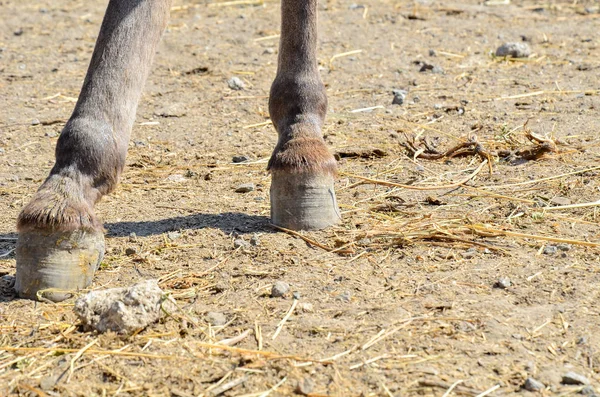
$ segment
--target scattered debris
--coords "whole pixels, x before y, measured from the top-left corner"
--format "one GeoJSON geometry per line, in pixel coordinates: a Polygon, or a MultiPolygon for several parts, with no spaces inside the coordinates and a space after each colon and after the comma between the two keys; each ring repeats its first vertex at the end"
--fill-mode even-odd
{"type": "Polygon", "coordinates": [[[183,73],[186,75],[201,75],[208,74],[209,72],[209,68],[204,66],[200,66],[202,67],[198,67],[185,72],[183,73]]]}
{"type": "Polygon", "coordinates": [[[4,275],[0,277],[0,302],[10,301],[16,297],[16,292],[14,289],[15,277],[10,275],[4,275]]]}
{"type": "Polygon", "coordinates": [[[161,316],[176,309],[175,305],[168,300],[165,294],[159,287],[156,280],[147,280],[129,287],[104,290],[92,291],[76,300],[74,310],[86,329],[93,329],[101,333],[111,331],[121,334],[128,334],[138,331],[159,320],[161,316]]]}
{"type": "Polygon", "coordinates": [[[466,156],[477,155],[483,160],[488,160],[488,163],[491,164],[491,154],[486,151],[483,146],[478,140],[476,135],[472,135],[470,139],[455,146],[444,152],[438,151],[425,137],[421,137],[420,142],[423,146],[422,148],[417,147],[413,137],[406,137],[406,140],[400,144],[407,150],[409,155],[414,158],[421,158],[429,160],[436,160],[444,158],[451,158],[461,156],[466,156]]]}
{"type": "Polygon", "coordinates": [[[365,159],[382,158],[388,156],[387,152],[381,149],[375,148],[369,148],[365,149],[353,148],[352,149],[346,148],[347,149],[337,151],[334,156],[338,161],[343,158],[358,158],[365,159]]]}

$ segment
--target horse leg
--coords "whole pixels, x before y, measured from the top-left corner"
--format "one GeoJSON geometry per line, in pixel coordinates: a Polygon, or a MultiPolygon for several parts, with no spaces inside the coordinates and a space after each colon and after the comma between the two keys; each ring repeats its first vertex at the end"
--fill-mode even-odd
{"type": "Polygon", "coordinates": [[[21,297],[34,299],[39,297],[59,301],[71,296],[67,291],[88,287],[104,253],[103,225],[94,212],[94,205],[104,195],[114,190],[124,165],[129,138],[140,96],[151,66],[155,51],[169,16],[170,0],[110,0],[80,95],[72,115],[62,131],[57,143],[55,164],[48,177],[18,217],[17,267],[15,288],[21,297]]]}
{"type": "Polygon", "coordinates": [[[336,174],[336,161],[326,146],[321,132],[327,109],[326,92],[318,71],[317,58],[317,0],[281,0],[281,33],[277,75],[271,87],[269,106],[270,115],[278,135],[278,142],[270,159],[268,167],[272,175],[271,194],[271,219],[274,224],[296,230],[306,230],[321,229],[339,222],[341,218],[337,204],[333,185],[336,174]]]}

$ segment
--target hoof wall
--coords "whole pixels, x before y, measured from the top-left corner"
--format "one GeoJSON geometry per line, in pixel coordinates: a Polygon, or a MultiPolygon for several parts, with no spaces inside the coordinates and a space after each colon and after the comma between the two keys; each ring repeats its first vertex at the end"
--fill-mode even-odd
{"type": "Polygon", "coordinates": [[[334,176],[327,174],[291,173],[282,171],[273,171],[272,176],[272,181],[270,193],[271,203],[271,220],[275,225],[294,230],[320,230],[336,224],[342,220],[337,203],[334,188],[334,176]]]}
{"type": "Polygon", "coordinates": [[[72,296],[74,291],[85,288],[91,284],[94,274],[103,258],[105,246],[103,233],[98,231],[85,231],[79,230],[68,232],[50,232],[46,233],[36,230],[19,233],[16,253],[17,259],[15,289],[21,298],[59,302],[72,296]]]}

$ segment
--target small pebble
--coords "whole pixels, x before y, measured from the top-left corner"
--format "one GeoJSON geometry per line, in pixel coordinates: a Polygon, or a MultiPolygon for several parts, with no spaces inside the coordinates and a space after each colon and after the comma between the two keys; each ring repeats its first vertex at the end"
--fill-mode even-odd
{"type": "Polygon", "coordinates": [[[172,241],[177,239],[181,237],[181,233],[177,231],[172,231],[167,233],[167,237],[172,241]]]}
{"type": "Polygon", "coordinates": [[[494,287],[502,289],[506,289],[510,287],[512,284],[509,278],[505,277],[500,277],[496,282],[494,285],[494,287]]]}
{"type": "Polygon", "coordinates": [[[206,315],[206,320],[213,326],[222,326],[226,324],[227,322],[227,318],[223,313],[217,312],[208,312],[206,315]]]}
{"type": "Polygon", "coordinates": [[[565,251],[569,251],[571,249],[571,245],[566,243],[562,243],[555,246],[559,249],[557,250],[565,251]]]}
{"type": "Polygon", "coordinates": [[[232,157],[232,162],[235,163],[241,163],[249,160],[249,158],[247,156],[243,155],[237,155],[232,157]]]}
{"type": "Polygon", "coordinates": [[[313,392],[315,386],[315,382],[310,378],[302,378],[304,379],[298,381],[296,388],[296,393],[307,396],[313,392]]]}
{"type": "Polygon", "coordinates": [[[243,90],[245,85],[243,81],[237,77],[233,76],[235,77],[230,78],[227,83],[230,88],[234,90],[243,90]]]}
{"type": "Polygon", "coordinates": [[[31,125],[34,126],[35,126],[40,124],[40,120],[36,118],[37,119],[34,119],[31,121],[31,125]]]}
{"type": "Polygon", "coordinates": [[[215,285],[214,285],[213,289],[215,293],[221,293],[227,290],[228,288],[228,284],[224,281],[220,281],[222,282],[219,282],[215,285]]]}
{"type": "Polygon", "coordinates": [[[130,233],[128,238],[130,242],[137,242],[137,236],[135,232],[132,232],[130,233]]]}
{"type": "Polygon", "coordinates": [[[294,300],[299,300],[301,299],[301,295],[300,292],[296,291],[294,291],[292,295],[294,300]]]}
{"type": "Polygon", "coordinates": [[[511,43],[505,43],[498,47],[495,53],[496,56],[501,57],[525,58],[531,56],[531,50],[528,44],[523,42],[513,42],[511,43]]]}
{"type": "Polygon", "coordinates": [[[290,287],[286,282],[280,281],[278,281],[273,284],[271,291],[271,297],[282,297],[289,291],[290,287]]]}
{"type": "Polygon", "coordinates": [[[536,392],[545,389],[545,385],[542,383],[538,381],[533,378],[529,377],[530,378],[527,378],[523,386],[523,388],[529,391],[536,392]]]}
{"type": "Polygon", "coordinates": [[[174,103],[155,110],[154,115],[161,117],[168,118],[177,118],[185,116],[187,114],[187,110],[183,104],[179,103],[174,103]]]}
{"type": "Polygon", "coordinates": [[[581,336],[577,339],[576,343],[580,345],[584,345],[588,343],[588,339],[587,336],[581,336]]]}
{"type": "Polygon", "coordinates": [[[166,179],[166,181],[171,182],[175,182],[175,183],[179,182],[183,182],[187,179],[181,174],[175,174],[168,176],[166,179]]]}
{"type": "Polygon", "coordinates": [[[50,132],[46,132],[45,135],[47,137],[54,138],[58,136],[58,133],[55,131],[48,131],[50,132]]]}
{"type": "Polygon", "coordinates": [[[558,250],[557,246],[552,245],[548,245],[544,247],[543,253],[546,255],[552,255],[556,254],[558,250]]]}
{"type": "Polygon", "coordinates": [[[58,376],[45,376],[40,379],[40,388],[47,391],[52,390],[56,384],[58,380],[58,376]]]}
{"type": "Polygon", "coordinates": [[[564,374],[562,378],[562,383],[566,385],[587,385],[590,383],[588,379],[584,376],[576,373],[574,372],[569,372],[565,374],[564,374]]]}
{"type": "Polygon", "coordinates": [[[261,245],[260,244],[260,240],[258,235],[254,233],[250,240],[250,245],[255,246],[261,245]]]}
{"type": "Polygon", "coordinates": [[[251,192],[255,190],[255,185],[252,183],[246,183],[238,186],[235,190],[236,193],[246,193],[251,192]]]}
{"type": "Polygon", "coordinates": [[[403,104],[408,93],[407,91],[399,89],[396,89],[392,91],[393,97],[392,104],[401,105],[403,104]]]}
{"type": "Polygon", "coordinates": [[[336,299],[344,302],[347,303],[351,301],[351,295],[350,291],[346,291],[337,296],[336,299]]]}
{"type": "Polygon", "coordinates": [[[314,312],[314,307],[311,303],[307,302],[299,302],[297,306],[300,311],[309,313],[314,312]]]}
{"type": "Polygon", "coordinates": [[[579,391],[580,394],[588,396],[596,396],[595,391],[593,387],[588,385],[589,386],[586,386],[579,391]]]}
{"type": "Polygon", "coordinates": [[[23,29],[21,28],[19,28],[12,33],[16,36],[21,36],[23,33],[23,29]]]}
{"type": "Polygon", "coordinates": [[[242,239],[235,239],[234,242],[234,247],[237,248],[243,248],[249,246],[249,243],[245,241],[242,239]]]}
{"type": "Polygon", "coordinates": [[[127,256],[131,256],[136,254],[137,253],[137,249],[133,247],[128,247],[127,249],[126,247],[125,253],[127,256]]]}

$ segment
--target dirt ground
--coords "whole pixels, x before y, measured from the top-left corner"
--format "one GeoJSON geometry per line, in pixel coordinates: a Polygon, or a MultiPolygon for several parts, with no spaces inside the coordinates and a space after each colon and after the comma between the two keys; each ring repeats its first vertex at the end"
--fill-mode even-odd
{"type": "MultiPolygon", "coordinates": [[[[127,286],[143,279],[157,278],[182,309],[133,336],[84,332],[72,310],[74,298],[57,305],[14,299],[6,289],[0,303],[0,396],[285,396],[303,392],[312,396],[364,396],[535,395],[522,387],[529,376],[545,385],[541,395],[568,395],[600,388],[600,239],[597,202],[600,197],[600,67],[599,48],[600,14],[598,1],[527,1],[497,2],[320,1],[319,61],[330,103],[324,136],[339,158],[340,174],[336,188],[344,223],[324,231],[290,235],[269,226],[269,175],[264,168],[277,137],[268,121],[267,96],[276,69],[280,5],[273,0],[219,3],[175,1],[172,16],[139,107],[126,169],[119,188],[96,207],[107,229],[107,253],[91,289],[127,286]],[[528,59],[508,60],[491,55],[501,43],[526,41],[533,51],[528,59]],[[429,159],[420,156],[445,149],[477,138],[481,154],[429,159]],[[570,371],[586,377],[591,386],[563,384],[563,375],[570,371]],[[270,298],[271,286],[281,280],[292,287],[283,298],[270,298]],[[391,104],[395,88],[409,91],[402,105],[391,104]],[[210,325],[208,312],[225,314],[226,325],[210,325]],[[235,75],[246,84],[242,91],[231,90],[226,82],[235,75]],[[255,191],[235,193],[241,183],[254,183],[255,191]],[[216,343],[242,334],[234,346],[216,343]],[[246,164],[232,164],[233,156],[248,156],[246,164]],[[547,141],[531,143],[528,132],[547,141]],[[404,146],[414,139],[416,154],[404,146]]],[[[74,106],[93,48],[106,3],[62,0],[33,2],[0,0],[0,241],[0,277],[14,275],[15,219],[50,170],[57,137],[74,106]]]]}

